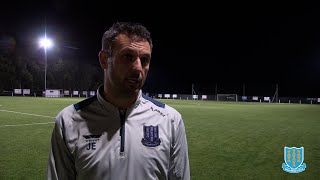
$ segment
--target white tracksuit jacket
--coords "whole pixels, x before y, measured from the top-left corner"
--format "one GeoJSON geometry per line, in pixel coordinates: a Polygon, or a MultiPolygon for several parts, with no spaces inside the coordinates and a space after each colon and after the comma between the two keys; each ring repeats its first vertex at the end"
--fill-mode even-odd
{"type": "Polygon", "coordinates": [[[58,179],[69,180],[74,179],[93,180],[97,179],[102,180],[134,180],[177,179],[190,180],[190,174],[187,143],[184,124],[181,115],[173,108],[144,95],[140,92],[136,102],[131,107],[126,110],[120,110],[102,98],[101,92],[104,86],[101,86],[97,92],[97,95],[70,106],[61,111],[57,117],[52,134],[51,147],[48,166],[47,179],[58,179]]]}

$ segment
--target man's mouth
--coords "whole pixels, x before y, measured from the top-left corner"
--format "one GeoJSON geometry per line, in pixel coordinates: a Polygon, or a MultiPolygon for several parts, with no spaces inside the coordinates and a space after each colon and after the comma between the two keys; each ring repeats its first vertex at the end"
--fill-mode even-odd
{"type": "Polygon", "coordinates": [[[138,84],[140,82],[139,79],[135,79],[129,78],[126,80],[131,84],[138,84]]]}

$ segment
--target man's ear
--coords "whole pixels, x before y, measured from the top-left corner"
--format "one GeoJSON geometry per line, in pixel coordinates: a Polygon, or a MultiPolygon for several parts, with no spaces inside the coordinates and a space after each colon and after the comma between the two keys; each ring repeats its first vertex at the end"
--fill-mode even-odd
{"type": "Polygon", "coordinates": [[[100,64],[103,69],[107,69],[108,65],[107,59],[108,59],[107,53],[103,51],[100,51],[99,54],[99,60],[100,64]]]}

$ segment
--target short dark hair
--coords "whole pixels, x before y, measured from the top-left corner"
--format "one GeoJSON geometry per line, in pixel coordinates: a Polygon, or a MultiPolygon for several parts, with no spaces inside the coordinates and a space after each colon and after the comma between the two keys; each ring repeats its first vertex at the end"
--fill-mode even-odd
{"type": "Polygon", "coordinates": [[[120,34],[126,34],[130,37],[132,37],[140,39],[144,39],[148,41],[152,50],[152,46],[153,48],[152,39],[150,33],[145,26],[142,25],[138,23],[126,22],[117,22],[112,25],[112,27],[103,34],[102,41],[102,50],[106,52],[110,57],[112,53],[112,49],[115,38],[120,34]]]}

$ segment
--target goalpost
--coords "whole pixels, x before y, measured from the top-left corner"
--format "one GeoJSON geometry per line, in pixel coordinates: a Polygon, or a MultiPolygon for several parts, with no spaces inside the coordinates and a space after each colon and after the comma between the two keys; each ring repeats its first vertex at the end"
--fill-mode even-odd
{"type": "Polygon", "coordinates": [[[237,103],[238,99],[238,95],[236,94],[217,94],[217,101],[236,101],[237,103]]]}

